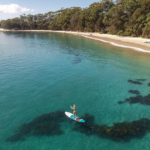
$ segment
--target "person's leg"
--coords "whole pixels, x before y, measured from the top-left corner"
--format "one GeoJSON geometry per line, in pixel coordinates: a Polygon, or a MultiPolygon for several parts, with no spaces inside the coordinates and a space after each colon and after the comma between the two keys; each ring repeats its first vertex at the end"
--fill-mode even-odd
{"type": "Polygon", "coordinates": [[[75,112],[73,112],[73,118],[75,118],[75,112]]]}
{"type": "Polygon", "coordinates": [[[75,113],[76,118],[77,116],[76,111],[75,113]]]}

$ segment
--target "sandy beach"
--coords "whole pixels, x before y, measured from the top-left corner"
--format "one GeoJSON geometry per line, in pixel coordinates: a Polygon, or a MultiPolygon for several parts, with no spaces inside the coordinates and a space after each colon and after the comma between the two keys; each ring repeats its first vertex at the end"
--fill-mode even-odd
{"type": "Polygon", "coordinates": [[[7,30],[0,28],[0,31],[4,31],[7,32],[5,31],[20,32],[49,32],[64,33],[71,34],[79,36],[83,36],[83,37],[102,42],[108,43],[114,46],[115,46],[131,49],[142,52],[150,53],[150,43],[145,43],[143,42],[147,42],[145,41],[150,42],[150,39],[143,38],[139,37],[126,37],[114,35],[107,34],[93,33],[78,32],[70,31],[62,31],[46,30],[7,30]]]}

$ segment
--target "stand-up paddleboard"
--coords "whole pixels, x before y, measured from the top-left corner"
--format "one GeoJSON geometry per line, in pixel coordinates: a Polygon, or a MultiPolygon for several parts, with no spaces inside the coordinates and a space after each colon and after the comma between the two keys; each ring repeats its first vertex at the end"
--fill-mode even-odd
{"type": "Polygon", "coordinates": [[[69,112],[65,112],[65,115],[70,118],[78,122],[84,123],[86,121],[84,120],[79,117],[78,116],[74,118],[74,115],[73,114],[69,112]]]}

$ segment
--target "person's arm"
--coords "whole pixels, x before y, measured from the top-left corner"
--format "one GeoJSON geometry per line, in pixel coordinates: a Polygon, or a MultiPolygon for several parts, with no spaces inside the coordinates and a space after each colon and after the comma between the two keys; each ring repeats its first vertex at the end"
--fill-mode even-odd
{"type": "Polygon", "coordinates": [[[70,106],[71,109],[74,109],[72,108],[74,107],[70,106]]]}

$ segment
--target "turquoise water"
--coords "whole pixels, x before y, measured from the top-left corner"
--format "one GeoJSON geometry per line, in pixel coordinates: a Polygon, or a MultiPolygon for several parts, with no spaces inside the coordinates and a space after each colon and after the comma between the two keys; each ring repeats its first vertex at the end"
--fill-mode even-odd
{"type": "Polygon", "coordinates": [[[150,55],[126,49],[118,48],[96,41],[73,35],[53,33],[22,33],[0,32],[0,150],[28,150],[32,149],[41,150],[47,150],[51,149],[60,150],[75,150],[90,149],[95,150],[99,149],[108,150],[124,150],[128,149],[133,150],[150,150],[150,133],[147,132],[141,137],[136,136],[130,137],[128,141],[120,140],[115,142],[113,139],[91,133],[86,134],[72,130],[79,125],[66,117],[62,116],[65,119],[60,123],[61,117],[54,122],[60,125],[61,134],[53,134],[47,135],[45,130],[43,134],[33,135],[32,133],[28,134],[23,134],[23,140],[19,139],[14,141],[6,141],[7,138],[12,136],[17,129],[23,124],[28,124],[35,118],[44,114],[60,111],[63,113],[65,111],[71,112],[70,105],[76,104],[77,108],[77,114],[84,117],[84,114],[87,113],[94,116],[94,124],[111,126],[115,123],[121,123],[125,121],[130,122],[144,118],[150,119],[150,105],[133,104],[125,103],[120,105],[116,102],[122,101],[126,98],[137,95],[129,93],[128,90],[137,90],[144,96],[150,93],[150,87],[147,85],[150,81],[150,55]],[[127,82],[130,78],[131,80],[142,79],[147,79],[140,85],[127,82]]]}

